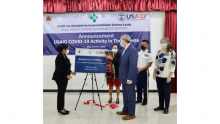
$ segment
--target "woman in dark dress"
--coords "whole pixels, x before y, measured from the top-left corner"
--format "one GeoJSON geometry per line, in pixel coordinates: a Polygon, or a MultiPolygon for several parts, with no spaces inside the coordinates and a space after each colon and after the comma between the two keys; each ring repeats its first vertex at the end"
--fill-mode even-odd
{"type": "Polygon", "coordinates": [[[109,103],[113,102],[112,101],[112,97],[113,87],[114,86],[116,87],[116,91],[117,95],[116,104],[119,104],[119,99],[120,89],[121,83],[119,81],[119,64],[121,56],[122,55],[118,53],[119,47],[117,44],[114,44],[112,48],[112,50],[114,53],[114,58],[110,57],[112,56],[107,55],[106,58],[107,59],[113,60],[112,61],[113,65],[114,63],[115,69],[115,80],[111,79],[107,79],[107,84],[109,87],[109,92],[110,98],[108,102],[109,103]]]}
{"type": "Polygon", "coordinates": [[[71,65],[70,61],[67,57],[66,54],[70,53],[69,52],[69,46],[67,44],[63,43],[57,46],[57,51],[59,51],[59,52],[56,58],[55,63],[55,73],[54,71],[52,80],[56,80],[55,81],[58,87],[57,104],[57,108],[58,112],[64,115],[69,114],[69,110],[68,112],[64,107],[65,103],[64,101],[66,89],[68,82],[72,77],[70,74],[75,75],[76,73],[71,71],[71,65]]]}

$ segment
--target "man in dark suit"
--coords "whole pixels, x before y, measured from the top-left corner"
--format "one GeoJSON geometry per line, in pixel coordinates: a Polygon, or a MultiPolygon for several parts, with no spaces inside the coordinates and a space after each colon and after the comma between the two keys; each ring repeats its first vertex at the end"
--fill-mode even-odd
{"type": "Polygon", "coordinates": [[[137,49],[133,46],[130,43],[131,40],[129,35],[122,35],[120,39],[120,45],[125,48],[122,54],[122,56],[120,60],[119,69],[119,78],[121,85],[122,83],[123,97],[124,106],[122,110],[122,111],[116,113],[119,115],[127,115],[121,118],[124,120],[128,120],[133,119],[136,117],[135,114],[136,100],[135,89],[135,85],[138,79],[137,61],[138,59],[137,49]]]}

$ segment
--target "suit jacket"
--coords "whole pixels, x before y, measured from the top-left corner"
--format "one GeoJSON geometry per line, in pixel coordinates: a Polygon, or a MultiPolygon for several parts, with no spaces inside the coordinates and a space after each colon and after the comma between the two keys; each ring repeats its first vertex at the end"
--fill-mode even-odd
{"type": "Polygon", "coordinates": [[[121,84],[127,84],[127,80],[131,80],[133,85],[134,84],[137,82],[138,78],[137,62],[138,58],[138,54],[137,50],[134,46],[130,44],[122,56],[120,60],[119,71],[119,80],[121,84]]]}
{"type": "Polygon", "coordinates": [[[65,76],[70,75],[71,71],[71,65],[70,61],[65,54],[66,60],[64,57],[62,53],[60,52],[57,56],[55,62],[55,70],[53,74],[52,80],[59,81],[67,80],[69,79],[65,76]]]}
{"type": "Polygon", "coordinates": [[[119,75],[119,66],[121,55],[122,54],[117,53],[115,57],[115,59],[114,57],[112,63],[114,64],[115,68],[115,76],[118,77],[119,75]]]}

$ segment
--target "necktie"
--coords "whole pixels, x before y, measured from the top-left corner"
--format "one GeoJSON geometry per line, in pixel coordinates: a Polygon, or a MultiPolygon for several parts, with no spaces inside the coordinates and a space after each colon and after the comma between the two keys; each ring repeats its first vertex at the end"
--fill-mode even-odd
{"type": "Polygon", "coordinates": [[[122,57],[124,53],[130,44],[124,49],[124,50],[122,54],[122,57]]]}
{"type": "Polygon", "coordinates": [[[126,49],[125,48],[122,54],[123,55],[126,49]]]}

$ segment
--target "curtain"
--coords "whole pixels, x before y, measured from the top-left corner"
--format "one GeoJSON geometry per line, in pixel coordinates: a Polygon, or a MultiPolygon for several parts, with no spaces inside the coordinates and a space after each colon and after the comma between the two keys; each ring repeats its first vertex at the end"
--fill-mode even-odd
{"type": "Polygon", "coordinates": [[[172,92],[170,93],[177,93],[177,12],[175,11],[171,11],[169,12],[165,12],[165,30],[164,34],[165,32],[164,36],[170,39],[171,43],[174,47],[174,51],[176,52],[176,63],[175,78],[173,79],[173,83],[170,91],[172,92]]]}
{"type": "Polygon", "coordinates": [[[43,12],[54,13],[76,12],[80,12],[99,11],[114,11],[118,10],[125,11],[150,11],[154,10],[159,11],[166,11],[177,10],[177,0],[43,0],[43,12]]]}

